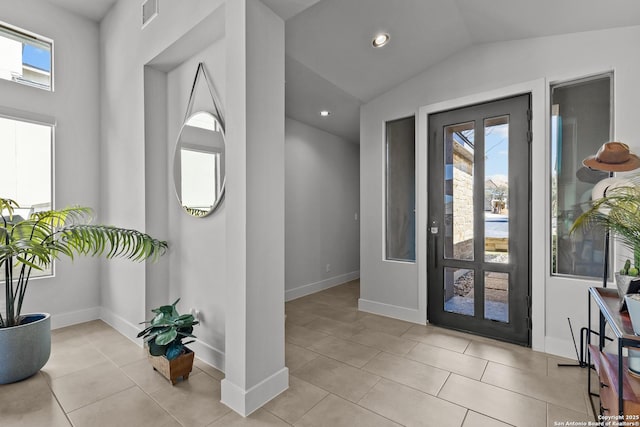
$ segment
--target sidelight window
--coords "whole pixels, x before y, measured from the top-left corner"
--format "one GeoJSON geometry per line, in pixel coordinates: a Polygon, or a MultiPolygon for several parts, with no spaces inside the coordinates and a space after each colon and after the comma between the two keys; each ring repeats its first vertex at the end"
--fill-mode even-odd
{"type": "Polygon", "coordinates": [[[386,228],[386,259],[391,260],[415,262],[415,245],[416,241],[415,216],[415,116],[386,122],[386,228]]]}
{"type": "Polygon", "coordinates": [[[605,231],[599,228],[582,228],[570,235],[570,229],[575,219],[585,210],[595,184],[608,176],[607,172],[596,171],[582,166],[582,160],[588,156],[595,154],[602,144],[612,139],[612,90],[613,74],[605,74],[586,79],[556,84],[551,86],[551,225],[551,266],[553,275],[565,275],[586,278],[602,278],[604,271],[604,259],[605,231]]]}

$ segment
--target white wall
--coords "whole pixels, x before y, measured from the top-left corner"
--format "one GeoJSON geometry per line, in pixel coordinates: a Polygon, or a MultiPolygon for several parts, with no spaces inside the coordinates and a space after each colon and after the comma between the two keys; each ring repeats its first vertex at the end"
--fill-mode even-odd
{"type": "MultiPolygon", "coordinates": [[[[532,88],[534,114],[548,122],[548,83],[611,70],[615,70],[615,138],[628,143],[633,151],[640,152],[640,143],[637,138],[637,118],[640,113],[640,85],[637,78],[640,56],[628,54],[637,50],[637,42],[640,38],[640,26],[617,29],[489,44],[470,48],[451,57],[364,106],[361,115],[361,196],[363,213],[361,231],[361,291],[363,300],[372,302],[366,307],[372,311],[380,311],[389,304],[396,316],[419,322],[425,322],[426,312],[417,309],[426,290],[425,274],[418,271],[426,271],[426,192],[418,191],[419,246],[418,265],[390,263],[382,260],[383,188],[383,125],[385,121],[416,113],[423,107],[462,98],[471,99],[504,92],[507,87],[532,88]]],[[[575,331],[587,323],[587,289],[598,282],[553,278],[549,274],[549,238],[537,237],[533,242],[534,349],[570,356],[574,355],[566,319],[570,316],[575,331]]],[[[532,183],[534,236],[549,236],[549,168],[545,160],[549,158],[548,123],[537,123],[534,116],[533,173],[537,178],[532,183]]],[[[421,153],[426,153],[425,117],[419,117],[419,140],[421,153]]],[[[419,177],[426,179],[426,155],[418,159],[419,177]]]]}
{"type": "MultiPolygon", "coordinates": [[[[190,2],[189,7],[169,0],[160,0],[160,14],[142,30],[139,2],[119,0],[100,25],[100,64],[102,72],[100,81],[101,123],[101,173],[102,215],[107,222],[147,231],[147,219],[158,206],[166,205],[168,210],[174,201],[167,196],[164,202],[160,194],[151,200],[146,201],[147,189],[168,190],[168,181],[163,181],[161,189],[157,189],[146,179],[158,178],[162,171],[151,171],[144,167],[149,148],[145,140],[145,109],[144,86],[145,66],[177,42],[201,21],[212,15],[225,1],[198,0],[190,2]],[[153,204],[147,209],[146,203],[153,204]]],[[[102,317],[129,337],[134,338],[140,321],[149,317],[145,301],[148,286],[159,286],[160,296],[169,294],[168,283],[153,283],[162,275],[153,269],[166,271],[168,259],[155,266],[116,260],[104,265],[101,282],[102,317]]],[[[163,230],[163,220],[156,223],[150,220],[149,231],[163,230]]],[[[148,79],[162,80],[161,76],[149,70],[148,79]]],[[[209,33],[224,33],[224,17],[222,29],[212,27],[209,33]]],[[[169,239],[168,232],[154,237],[169,239]]],[[[169,149],[163,140],[162,148],[169,149]]],[[[166,162],[173,158],[167,154],[166,162]]]]}
{"type": "MultiPolygon", "coordinates": [[[[224,107],[225,104],[225,61],[221,60],[225,55],[225,42],[223,38],[186,61],[167,74],[167,103],[168,109],[166,119],[168,137],[166,146],[167,172],[162,183],[168,197],[168,238],[171,243],[169,283],[169,301],[181,298],[179,305],[181,312],[187,312],[191,307],[200,310],[202,321],[196,332],[199,341],[209,347],[196,349],[199,357],[203,357],[218,366],[223,366],[225,319],[225,287],[227,283],[226,268],[226,205],[224,200],[213,213],[206,217],[200,218],[191,217],[184,212],[175,195],[173,176],[173,160],[176,143],[185,115],[191,89],[199,61],[204,63],[210,84],[214,87],[224,107]],[[211,354],[204,356],[205,351],[211,354]]],[[[201,75],[194,97],[195,101],[191,113],[201,110],[213,112],[213,102],[205,81],[201,75]]]]}
{"type": "Polygon", "coordinates": [[[234,0],[226,3],[227,83],[227,183],[225,201],[227,212],[227,274],[225,346],[225,378],[221,383],[221,401],[239,413],[246,416],[288,388],[288,370],[284,365],[284,246],[285,223],[284,30],[284,22],[259,0],[234,0]]]}
{"type": "Polygon", "coordinates": [[[342,138],[294,120],[287,117],[285,124],[285,260],[285,296],[288,300],[312,293],[359,277],[359,219],[359,178],[359,146],[342,138]],[[330,272],[325,268],[330,264],[330,272]]]}
{"type": "Polygon", "coordinates": [[[223,402],[245,416],[288,387],[288,372],[284,363],[284,23],[258,0],[234,0],[230,2],[206,0],[191,1],[188,8],[181,2],[161,0],[159,16],[140,30],[140,11],[138,2],[120,0],[101,23],[101,130],[101,175],[103,211],[109,222],[122,223],[141,229],[166,230],[171,252],[169,262],[154,266],[113,262],[106,265],[102,277],[102,317],[123,333],[133,338],[145,313],[146,300],[181,294],[188,303],[201,309],[206,323],[203,340],[211,340],[210,353],[225,348],[224,360],[218,357],[208,361],[223,369],[226,375],[221,390],[223,402]],[[225,80],[217,83],[220,94],[233,93],[225,102],[227,151],[226,155],[227,185],[223,209],[209,218],[198,220],[183,217],[177,202],[166,194],[172,187],[168,172],[163,181],[161,168],[150,165],[155,161],[163,162],[168,169],[173,157],[171,145],[177,134],[176,117],[182,122],[189,84],[195,73],[195,64],[201,56],[211,65],[213,77],[225,80]],[[162,115],[161,108],[144,104],[165,98],[169,106],[164,154],[155,157],[152,138],[164,136],[145,126],[145,119],[156,113],[162,115]],[[176,69],[166,76],[167,92],[145,99],[165,78],[161,73],[176,69]],[[169,279],[163,281],[155,267],[169,272],[169,279]],[[152,218],[155,208],[168,220],[152,218]],[[224,348],[220,343],[224,326],[224,348]],[[224,296],[216,294],[224,286],[224,296]],[[224,43],[211,45],[224,37],[224,43]],[[157,292],[148,287],[158,285],[157,292]]]}
{"type": "MultiPolygon", "coordinates": [[[[62,10],[45,1],[27,0],[18,2],[0,2],[0,19],[5,22],[54,40],[54,66],[55,92],[50,92],[0,79],[0,107],[3,112],[19,116],[34,114],[55,119],[54,207],[61,208],[71,205],[85,205],[100,211],[99,114],[99,33],[97,24],[62,10]]],[[[56,262],[54,278],[32,279],[23,311],[45,311],[53,314],[52,321],[53,328],[97,318],[100,304],[98,283],[100,264],[97,259],[79,257],[73,262],[67,259],[56,262]]]]}

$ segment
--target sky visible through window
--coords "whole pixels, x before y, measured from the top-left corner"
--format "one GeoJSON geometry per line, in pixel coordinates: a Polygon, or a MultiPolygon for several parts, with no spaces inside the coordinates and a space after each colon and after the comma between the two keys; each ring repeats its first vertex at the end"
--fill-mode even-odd
{"type": "Polygon", "coordinates": [[[13,27],[0,23],[0,79],[7,80],[47,90],[52,90],[53,78],[52,72],[53,68],[52,60],[53,56],[53,43],[41,37],[13,27]]]}
{"type": "MultiPolygon", "coordinates": [[[[508,182],[508,148],[509,144],[508,137],[508,132],[509,128],[508,124],[501,124],[487,127],[485,138],[485,179],[494,179],[505,182],[508,182]]],[[[454,134],[454,138],[460,143],[468,149],[472,151],[474,142],[474,130],[470,129],[454,134]]]]}
{"type": "Polygon", "coordinates": [[[491,179],[496,178],[508,183],[508,147],[509,143],[508,138],[508,124],[504,124],[489,127],[485,136],[485,175],[486,179],[491,179]]]}
{"type": "Polygon", "coordinates": [[[30,44],[25,43],[23,46],[23,56],[22,58],[23,64],[41,70],[48,72],[52,71],[51,70],[51,54],[50,50],[46,50],[30,44]]]}

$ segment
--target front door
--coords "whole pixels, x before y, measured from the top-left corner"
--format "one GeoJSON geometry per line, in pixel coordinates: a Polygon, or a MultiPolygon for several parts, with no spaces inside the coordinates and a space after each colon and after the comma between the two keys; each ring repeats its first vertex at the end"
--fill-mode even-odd
{"type": "Polygon", "coordinates": [[[524,345],[530,345],[530,140],[530,95],[528,94],[429,115],[429,145],[428,288],[428,315],[430,323],[524,345]]]}

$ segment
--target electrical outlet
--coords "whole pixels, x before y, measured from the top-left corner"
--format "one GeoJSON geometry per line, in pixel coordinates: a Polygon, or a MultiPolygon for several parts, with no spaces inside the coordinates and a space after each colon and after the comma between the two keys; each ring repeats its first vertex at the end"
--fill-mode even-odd
{"type": "Polygon", "coordinates": [[[357,221],[358,221],[358,215],[357,211],[354,215],[354,220],[357,221]]]}
{"type": "Polygon", "coordinates": [[[331,271],[331,266],[330,264],[326,264],[326,271],[327,273],[331,271]]]}
{"type": "Polygon", "coordinates": [[[199,321],[201,316],[201,311],[195,308],[191,308],[190,310],[190,314],[193,315],[194,319],[199,321]]]}

